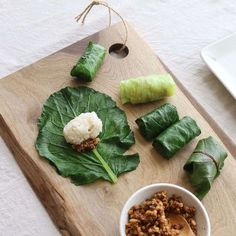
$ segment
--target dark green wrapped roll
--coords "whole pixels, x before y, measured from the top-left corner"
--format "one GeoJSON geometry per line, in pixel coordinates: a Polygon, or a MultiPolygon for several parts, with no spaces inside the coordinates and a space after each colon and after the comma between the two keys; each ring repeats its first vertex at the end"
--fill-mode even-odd
{"type": "Polygon", "coordinates": [[[168,103],[166,103],[158,108],[143,116],[139,118],[135,121],[139,127],[141,134],[148,140],[150,140],[154,138],[167,128],[179,120],[179,118],[177,110],[175,106],[168,103]]]}
{"type": "Polygon", "coordinates": [[[170,158],[186,144],[201,133],[201,131],[196,122],[190,117],[186,116],[180,120],[161,133],[158,137],[154,139],[153,146],[162,156],[168,159],[170,158]]]}
{"type": "Polygon", "coordinates": [[[219,176],[220,172],[224,165],[224,161],[228,155],[224,149],[214,138],[210,136],[210,137],[200,140],[197,145],[194,151],[184,166],[184,170],[188,171],[190,182],[195,189],[196,187],[196,191],[195,195],[200,199],[201,199],[208,193],[215,178],[219,176]]]}
{"type": "Polygon", "coordinates": [[[79,60],[76,65],[72,68],[71,72],[71,76],[75,76],[80,79],[86,81],[91,82],[95,76],[95,75],[101,66],[104,59],[106,53],[106,49],[102,46],[94,43],[90,41],[84,53],[79,60]]]}

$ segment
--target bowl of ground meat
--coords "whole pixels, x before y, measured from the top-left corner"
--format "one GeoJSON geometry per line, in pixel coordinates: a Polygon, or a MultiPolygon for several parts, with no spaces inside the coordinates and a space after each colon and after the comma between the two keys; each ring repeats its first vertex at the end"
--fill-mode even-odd
{"type": "Polygon", "coordinates": [[[135,192],[126,202],[122,210],[120,218],[120,232],[121,236],[179,236],[183,235],[206,236],[211,236],[211,229],[209,217],[205,208],[198,198],[186,189],[177,185],[165,183],[159,183],[146,186],[135,192]],[[185,229],[189,227],[190,234],[184,234],[185,229]],[[176,222],[177,217],[183,220],[183,222],[176,222]]]}

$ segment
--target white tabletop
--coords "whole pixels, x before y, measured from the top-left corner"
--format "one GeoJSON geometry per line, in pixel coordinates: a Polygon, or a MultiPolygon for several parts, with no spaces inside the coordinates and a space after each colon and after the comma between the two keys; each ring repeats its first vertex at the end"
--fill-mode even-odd
{"type": "MultiPolygon", "coordinates": [[[[236,7],[235,0],[223,0],[219,1],[207,0],[202,1],[196,0],[151,0],[147,1],[139,0],[120,1],[110,0],[109,3],[128,21],[133,25],[140,34],[197,100],[209,113],[232,140],[236,140],[236,102],[200,59],[200,52],[201,48],[214,41],[236,31],[236,7]]],[[[90,1],[84,0],[64,0],[56,1],[36,0],[32,1],[28,0],[0,0],[0,77],[3,77],[54,52],[95,32],[108,25],[107,10],[96,5],[83,28],[75,23],[73,17],[90,1]]],[[[51,236],[59,234],[46,212],[29,185],[2,139],[0,139],[0,235],[8,236],[12,235],[25,236],[34,236],[38,235],[51,236]]],[[[118,20],[115,16],[114,22],[118,20]]]]}

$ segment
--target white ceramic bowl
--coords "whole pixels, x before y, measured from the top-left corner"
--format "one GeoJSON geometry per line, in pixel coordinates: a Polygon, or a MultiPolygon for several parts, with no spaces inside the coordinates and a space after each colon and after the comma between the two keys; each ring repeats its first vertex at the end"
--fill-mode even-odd
{"type": "Polygon", "coordinates": [[[125,226],[128,220],[128,211],[133,205],[141,203],[143,201],[148,198],[152,197],[156,192],[161,191],[167,191],[169,197],[173,194],[175,194],[182,197],[184,203],[188,206],[194,206],[196,209],[196,220],[198,227],[198,236],[210,236],[211,234],[211,230],[210,221],[207,213],[205,208],[198,198],[189,191],[177,185],[164,183],[160,183],[158,184],[154,184],[146,186],[138,190],[128,199],[123,208],[121,213],[120,220],[120,235],[122,236],[126,236],[125,231],[125,226]]]}

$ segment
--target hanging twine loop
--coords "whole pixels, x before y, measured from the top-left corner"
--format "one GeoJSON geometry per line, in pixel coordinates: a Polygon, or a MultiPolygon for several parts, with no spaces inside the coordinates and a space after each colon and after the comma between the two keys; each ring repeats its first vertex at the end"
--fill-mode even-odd
{"type": "Polygon", "coordinates": [[[111,24],[111,11],[115,13],[115,14],[119,16],[123,23],[125,30],[125,37],[123,41],[123,45],[120,49],[121,52],[126,46],[127,41],[128,37],[128,29],[124,19],[123,18],[120,14],[111,7],[109,6],[107,2],[104,1],[94,0],[79,14],[79,15],[75,17],[75,18],[77,22],[81,20],[81,23],[84,24],[86,18],[89,13],[93,7],[93,6],[98,5],[100,5],[106,7],[108,9],[109,17],[109,27],[111,24]]]}

